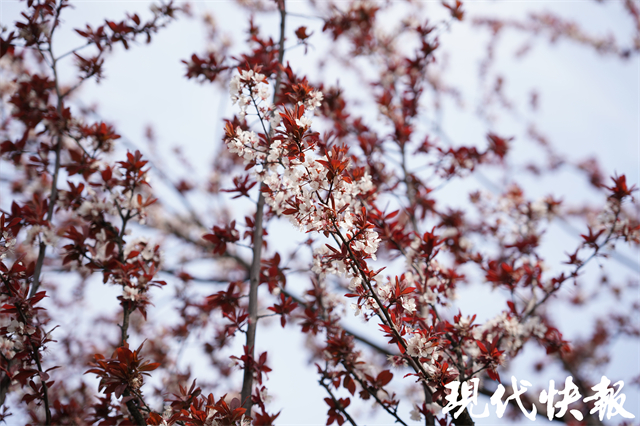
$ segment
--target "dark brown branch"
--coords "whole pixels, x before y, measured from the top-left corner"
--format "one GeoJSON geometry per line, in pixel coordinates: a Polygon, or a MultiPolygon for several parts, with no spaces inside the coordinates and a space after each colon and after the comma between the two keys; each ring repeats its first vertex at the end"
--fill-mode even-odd
{"type": "MultiPolygon", "coordinates": [[[[249,313],[248,326],[246,336],[246,345],[250,356],[253,357],[255,346],[255,340],[258,317],[257,315],[258,305],[258,288],[260,279],[262,244],[263,246],[263,220],[265,199],[263,194],[261,185],[259,193],[256,213],[255,218],[255,226],[253,234],[253,257],[251,267],[249,272],[250,276],[249,304],[248,309],[249,313]]],[[[241,395],[241,401],[248,415],[251,415],[252,402],[251,397],[253,385],[253,370],[247,365],[245,365],[241,395]]],[[[280,16],[280,27],[279,50],[278,63],[283,64],[284,52],[285,28],[286,15],[285,6],[285,0],[278,1],[280,16]]],[[[278,67],[273,97],[274,103],[280,86],[282,71],[278,67]]]]}
{"type": "MultiPolygon", "coordinates": [[[[60,154],[62,143],[62,136],[60,128],[56,140],[54,169],[52,179],[49,203],[46,220],[50,224],[52,219],[58,193],[57,188],[57,184],[60,166],[60,154]]],[[[39,251],[33,277],[33,284],[30,291],[30,298],[35,295],[40,285],[40,276],[46,252],[46,244],[42,240],[39,245],[39,251]]],[[[51,48],[50,42],[48,51],[52,60],[51,68],[53,72],[54,76],[55,89],[57,97],[57,111],[60,118],[63,116],[63,99],[60,92],[57,70],[57,64],[51,48]]]]}
{"type": "MultiPolygon", "coordinates": [[[[262,240],[263,228],[264,196],[260,193],[257,207],[254,232],[253,260],[251,265],[250,272],[249,306],[248,307],[249,315],[248,326],[246,336],[246,345],[249,353],[252,357],[254,353],[257,320],[257,310],[258,306],[257,293],[260,278],[261,260],[262,240]]],[[[251,396],[253,384],[253,371],[248,364],[245,364],[241,400],[248,413],[250,413],[252,405],[251,396]]]]}
{"type": "Polygon", "coordinates": [[[125,304],[123,307],[123,318],[122,325],[120,325],[121,331],[121,335],[120,346],[124,346],[128,339],[128,332],[129,322],[131,311],[128,306],[128,303],[125,302],[125,304]]]}
{"type": "MultiPolygon", "coordinates": [[[[140,407],[136,404],[134,399],[130,399],[126,404],[128,410],[136,424],[140,426],[146,426],[146,422],[140,411],[140,407]]],[[[123,392],[123,397],[127,397],[131,395],[128,389],[123,392]]]]}

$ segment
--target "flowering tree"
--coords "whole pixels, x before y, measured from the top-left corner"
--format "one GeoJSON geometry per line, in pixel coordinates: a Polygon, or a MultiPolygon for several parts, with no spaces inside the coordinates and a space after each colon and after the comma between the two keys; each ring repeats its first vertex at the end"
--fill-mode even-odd
{"type": "MultiPolygon", "coordinates": [[[[606,179],[597,162],[563,158],[533,126],[529,133],[546,152],[545,161],[527,164],[528,173],[543,177],[563,168],[585,175],[605,205],[568,205],[553,194],[533,201],[511,171],[513,138],[492,130],[477,135],[467,146],[452,141],[440,126],[425,127],[430,110],[438,111],[444,98],[456,98],[456,90],[438,79],[440,38],[466,22],[465,7],[458,1],[437,6],[448,15],[440,21],[423,17],[418,4],[312,2],[305,16],[284,1],[244,4],[249,12],[278,17],[273,37],[252,18],[246,20],[247,40],[237,51],[222,41],[212,25],[212,50],[184,61],[186,78],[227,88],[236,113],[224,119],[224,132],[208,184],[181,179],[157,166],[163,155],[126,148],[117,130],[81,104],[78,89],[89,79],[102,79],[104,63],[115,48],[135,49],[141,40],[148,42],[176,18],[191,19],[188,6],[156,5],[147,21],[136,14],[75,30],[85,44],[60,55],[55,42],[69,4],[68,0],[27,0],[21,18],[1,34],[0,47],[2,81],[0,263],[2,310],[0,349],[2,418],[39,424],[164,425],[273,424],[281,412],[268,400],[270,358],[294,356],[290,348],[264,342],[270,316],[290,332],[306,335],[307,356],[326,397],[327,424],[359,423],[353,408],[361,401],[374,405],[389,423],[474,424],[484,394],[499,414],[535,416],[572,424],[600,424],[613,413],[629,419],[620,386],[600,379],[615,339],[637,339],[640,331],[633,320],[635,282],[621,284],[605,272],[632,261],[615,247],[638,247],[640,232],[633,186],[622,173],[606,179]],[[332,55],[322,59],[360,76],[365,83],[344,87],[302,72],[287,52],[297,47],[309,61],[319,43],[330,43],[332,55]],[[526,346],[543,347],[546,355],[535,367],[556,379],[537,396],[524,393],[532,383],[505,378],[507,364],[522,358],[526,346]],[[594,328],[573,341],[567,340],[552,313],[569,305],[589,310],[590,302],[599,304],[594,328]],[[579,230],[579,243],[565,246],[566,257],[558,267],[546,266],[541,242],[554,221],[579,230]],[[454,299],[471,283],[484,286],[497,315],[480,321],[476,311],[457,310],[454,299]],[[116,316],[93,317],[88,291],[97,278],[119,292],[108,302],[120,306],[116,316]],[[486,188],[456,194],[465,207],[456,209],[438,197],[456,182],[465,182],[478,175],[486,188]],[[191,334],[200,336],[199,359],[208,366],[193,372],[181,349],[191,334]],[[174,313],[162,322],[152,301],[169,293],[174,313]],[[604,271],[595,291],[583,271],[598,261],[604,271]],[[204,213],[192,201],[215,200],[216,207],[204,213]],[[380,27],[382,15],[398,17],[392,30],[380,27]],[[63,61],[75,61],[75,75],[61,75],[63,61]],[[300,24],[304,18],[322,21],[321,32],[300,24]],[[149,183],[153,174],[167,189],[155,190],[149,183]],[[348,311],[364,321],[358,325],[343,317],[348,311]],[[503,179],[500,185],[491,184],[485,173],[503,179]],[[182,203],[177,214],[168,193],[182,203]],[[609,313],[603,298],[617,299],[609,313]],[[71,310],[78,320],[64,329],[71,310]]],[[[637,3],[628,0],[623,7],[638,29],[630,43],[594,36],[552,14],[531,15],[526,21],[476,17],[471,28],[492,33],[484,70],[490,68],[496,39],[509,28],[537,37],[564,38],[626,61],[640,52],[640,16],[637,3]]],[[[480,114],[492,129],[490,113],[496,102],[511,111],[500,77],[487,93],[480,114]]]]}

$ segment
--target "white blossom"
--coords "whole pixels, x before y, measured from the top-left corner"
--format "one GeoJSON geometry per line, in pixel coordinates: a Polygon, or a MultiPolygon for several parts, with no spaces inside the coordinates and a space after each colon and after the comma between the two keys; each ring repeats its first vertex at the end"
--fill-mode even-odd
{"type": "Polygon", "coordinates": [[[417,405],[414,405],[414,407],[412,411],[410,413],[410,419],[414,421],[420,421],[422,418],[422,416],[417,405]]]}
{"type": "Polygon", "coordinates": [[[0,353],[2,353],[6,358],[10,360],[11,359],[15,356],[14,345],[13,341],[4,337],[0,337],[0,353]]]}
{"type": "Polygon", "coordinates": [[[422,333],[415,332],[411,338],[407,340],[407,352],[410,356],[417,357],[425,357],[431,355],[437,347],[437,343],[433,341],[429,341],[422,333]]]}
{"type": "Polygon", "coordinates": [[[301,128],[307,129],[311,127],[312,121],[312,120],[305,116],[303,116],[298,119],[295,120],[296,125],[301,128]]]}
{"type": "Polygon", "coordinates": [[[25,324],[14,319],[13,319],[7,328],[8,333],[13,333],[17,335],[29,335],[33,334],[37,330],[33,326],[25,324]]]}
{"type": "Polygon", "coordinates": [[[407,297],[401,297],[402,305],[404,309],[410,313],[412,313],[416,311],[416,306],[415,299],[407,297]]]}
{"type": "Polygon", "coordinates": [[[312,111],[316,108],[321,106],[323,98],[323,93],[320,91],[315,90],[310,93],[309,97],[305,102],[305,109],[312,111]]]}
{"type": "Polygon", "coordinates": [[[377,292],[380,298],[383,303],[388,303],[389,300],[393,293],[393,286],[390,282],[382,285],[378,285],[377,292]]]}
{"type": "Polygon", "coordinates": [[[122,297],[126,300],[136,301],[139,297],[139,290],[135,288],[128,286],[124,286],[123,291],[122,297]]]}
{"type": "Polygon", "coordinates": [[[358,276],[356,276],[351,279],[348,287],[350,291],[357,291],[357,288],[361,286],[362,284],[362,279],[358,276]]]}
{"type": "Polygon", "coordinates": [[[359,305],[355,303],[353,303],[349,306],[354,310],[354,316],[358,316],[361,314],[361,310],[359,305]]]}
{"type": "Polygon", "coordinates": [[[273,398],[269,395],[267,390],[266,387],[263,387],[260,391],[260,396],[261,400],[265,403],[269,403],[272,399],[273,398]]]}

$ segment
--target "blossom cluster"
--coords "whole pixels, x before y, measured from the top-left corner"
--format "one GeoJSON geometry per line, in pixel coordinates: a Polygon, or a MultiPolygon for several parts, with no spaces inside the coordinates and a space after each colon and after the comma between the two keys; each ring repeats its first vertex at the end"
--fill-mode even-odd
{"type": "MultiPolygon", "coordinates": [[[[271,134],[258,136],[255,132],[238,127],[227,131],[227,145],[230,151],[244,159],[245,163],[253,162],[260,166],[255,172],[255,178],[265,186],[265,201],[276,213],[287,215],[294,226],[305,232],[312,231],[333,233],[339,230],[346,231],[352,229],[363,204],[359,199],[374,189],[369,172],[348,173],[350,166],[343,150],[333,149],[320,156],[315,149],[315,135],[311,130],[312,118],[304,112],[320,107],[323,96],[322,92],[315,90],[309,92],[308,97],[295,105],[293,110],[275,111],[274,116],[280,116],[279,123],[271,119],[273,126],[271,134]],[[292,155],[291,144],[298,144],[297,155],[292,155]],[[338,165],[341,173],[334,173],[334,164],[338,165]]],[[[268,109],[258,108],[258,103],[266,92],[258,88],[265,84],[264,75],[242,69],[241,74],[233,76],[230,86],[232,101],[240,103],[241,116],[246,115],[246,106],[255,103],[259,117],[263,120],[268,109]]],[[[366,228],[350,237],[350,249],[374,259],[381,239],[373,229],[366,228]]],[[[345,265],[336,265],[337,270],[346,271],[345,265]]]]}
{"type": "MultiPolygon", "coordinates": [[[[251,70],[242,70],[239,74],[235,75],[231,80],[229,87],[229,91],[233,105],[237,103],[240,108],[240,115],[243,119],[246,116],[248,108],[252,103],[265,102],[269,97],[270,88],[265,75],[251,70]]],[[[263,107],[258,109],[263,115],[267,109],[263,107]]]]}

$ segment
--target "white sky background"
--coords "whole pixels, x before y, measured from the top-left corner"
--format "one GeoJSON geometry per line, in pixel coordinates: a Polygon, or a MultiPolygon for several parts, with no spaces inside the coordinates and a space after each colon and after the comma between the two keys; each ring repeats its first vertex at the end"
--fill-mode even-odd
{"type": "MultiPolygon", "coordinates": [[[[617,1],[604,5],[589,1],[555,2],[475,2],[467,1],[465,5],[467,23],[454,22],[451,31],[441,36],[441,52],[448,51],[449,66],[442,79],[462,90],[466,105],[462,111],[450,101],[445,101],[442,127],[456,143],[482,146],[488,128],[504,136],[514,135],[514,164],[524,164],[529,157],[540,154],[524,136],[525,123],[534,117],[539,128],[561,152],[576,160],[597,155],[606,175],[626,173],[630,185],[640,183],[640,63],[637,57],[625,62],[613,57],[598,55],[591,49],[563,41],[550,46],[542,36],[523,60],[514,59],[514,53],[527,38],[510,30],[503,34],[496,53],[497,63],[493,68],[505,76],[505,92],[520,111],[517,118],[498,110],[500,118],[489,126],[474,116],[480,94],[478,87],[478,63],[484,57],[488,31],[470,27],[468,21],[477,16],[525,17],[528,11],[551,10],[580,23],[588,33],[604,34],[612,31],[621,42],[629,41],[633,26],[617,1]],[[532,116],[527,105],[532,88],[540,93],[539,111],[532,116]]],[[[98,85],[91,81],[85,84],[77,98],[86,104],[98,103],[100,115],[144,152],[144,128],[151,123],[158,138],[159,151],[170,152],[170,147],[179,145],[193,165],[193,170],[180,169],[169,153],[165,158],[168,173],[206,183],[211,161],[219,144],[222,129],[221,118],[230,116],[233,110],[226,92],[208,84],[200,85],[183,77],[187,68],[180,61],[205,50],[204,31],[197,18],[205,10],[212,12],[220,29],[235,41],[234,48],[242,48],[247,21],[231,2],[192,2],[195,19],[181,18],[155,36],[150,45],[134,45],[127,51],[119,47],[105,62],[105,79],[98,85]]],[[[258,351],[268,350],[272,372],[266,385],[274,396],[270,411],[283,409],[277,424],[325,424],[326,418],[325,392],[317,384],[316,368],[308,365],[300,333],[282,329],[275,326],[258,330],[258,351]],[[296,356],[278,355],[278,349],[290,346],[296,356]]],[[[149,17],[149,2],[113,2],[77,1],[74,9],[66,11],[54,51],[60,54],[84,43],[72,30],[89,23],[95,28],[106,18],[117,21],[127,12],[149,17]]],[[[572,172],[561,172],[544,179],[520,178],[526,185],[526,195],[534,199],[550,193],[569,202],[593,199],[593,204],[603,204],[603,198],[588,188],[583,179],[572,172]]],[[[478,313],[480,322],[504,307],[502,295],[487,292],[487,286],[471,286],[461,292],[457,306],[465,313],[478,313]]],[[[640,372],[640,347],[622,343],[617,345],[609,377],[628,381],[640,372]]],[[[548,229],[543,245],[547,259],[560,260],[579,243],[555,225],[548,229]]],[[[321,37],[312,37],[309,56],[304,57],[301,47],[286,52],[285,60],[291,61],[293,69],[316,74],[315,57],[327,49],[321,37]]],[[[464,205],[468,191],[475,183],[452,184],[439,194],[441,200],[452,205],[464,205]]],[[[569,335],[582,332],[585,319],[567,311],[557,312],[558,326],[569,335]]],[[[25,5],[17,2],[0,0],[0,25],[11,26],[25,5]]],[[[295,27],[305,25],[319,34],[323,22],[292,17],[288,23],[288,40],[293,44],[295,27]]],[[[330,84],[338,80],[345,89],[357,83],[357,77],[341,74],[335,76],[330,68],[325,71],[325,81],[330,84]]],[[[625,408],[638,417],[640,410],[638,391],[627,386],[625,408]]],[[[514,367],[518,378],[542,384],[552,377],[537,377],[521,362],[514,367]]],[[[278,17],[258,15],[256,22],[264,32],[276,36],[278,17]]],[[[435,13],[436,19],[444,16],[438,2],[425,3],[426,13],[435,13]]],[[[292,238],[303,239],[292,229],[276,223],[269,231],[291,232],[292,238]]],[[[530,345],[524,358],[528,360],[541,356],[542,351],[530,345]]],[[[373,420],[377,424],[387,424],[390,418],[380,410],[373,420]]],[[[612,276],[622,279],[639,275],[621,267],[620,272],[612,276]]],[[[478,424],[504,424],[508,421],[495,418],[477,420],[478,424]]],[[[288,10],[304,12],[302,3],[288,2],[288,10]]],[[[598,275],[597,265],[590,265],[585,274],[595,279],[598,275]]],[[[639,262],[638,251],[625,250],[626,255],[639,262]]],[[[387,15],[383,27],[395,25],[393,17],[387,15]]],[[[537,423],[548,423],[544,413],[539,413],[537,423]]],[[[201,211],[205,211],[202,200],[192,199],[201,211]]],[[[62,75],[72,76],[74,70],[62,68],[62,75]]],[[[356,409],[366,411],[370,405],[359,404],[356,409]]],[[[171,200],[172,194],[162,194],[164,200],[171,200]]],[[[403,402],[405,414],[411,408],[403,402]]],[[[535,424],[525,419],[521,424],[535,424]]]]}

